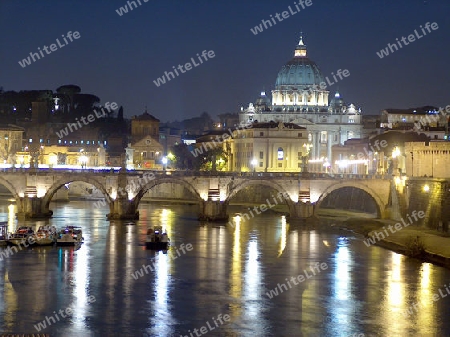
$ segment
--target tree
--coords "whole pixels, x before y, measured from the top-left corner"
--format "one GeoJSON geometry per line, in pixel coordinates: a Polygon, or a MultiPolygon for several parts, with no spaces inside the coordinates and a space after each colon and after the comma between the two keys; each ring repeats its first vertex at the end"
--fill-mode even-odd
{"type": "Polygon", "coordinates": [[[72,85],[64,85],[57,88],[56,91],[58,94],[65,95],[68,99],[68,103],[67,110],[64,111],[66,112],[73,112],[74,108],[74,96],[75,94],[79,94],[81,92],[81,88],[79,86],[70,84],[72,85]]]}

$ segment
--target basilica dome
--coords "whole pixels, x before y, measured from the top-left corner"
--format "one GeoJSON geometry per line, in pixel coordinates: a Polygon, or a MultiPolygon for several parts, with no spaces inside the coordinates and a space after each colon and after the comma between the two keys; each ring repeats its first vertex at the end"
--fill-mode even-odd
{"type": "Polygon", "coordinates": [[[310,60],[306,55],[306,46],[303,42],[302,38],[300,38],[300,42],[295,50],[294,58],[287,62],[281,69],[278,74],[275,85],[277,90],[289,89],[285,87],[295,87],[299,89],[304,89],[313,85],[320,85],[321,82],[325,82],[322,74],[319,68],[314,61],[310,60]]]}

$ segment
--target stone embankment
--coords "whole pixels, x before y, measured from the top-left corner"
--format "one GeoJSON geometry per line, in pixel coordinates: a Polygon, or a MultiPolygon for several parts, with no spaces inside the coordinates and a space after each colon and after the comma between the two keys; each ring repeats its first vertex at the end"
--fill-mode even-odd
{"type": "Polygon", "coordinates": [[[450,268],[450,234],[428,229],[424,227],[412,224],[407,227],[403,227],[399,230],[394,232],[388,229],[391,224],[391,230],[398,221],[390,220],[385,220],[366,218],[349,217],[334,222],[335,226],[341,228],[349,230],[364,235],[365,244],[369,246],[373,244],[412,257],[428,262],[450,268]],[[381,232],[385,234],[383,238],[381,232]]]}

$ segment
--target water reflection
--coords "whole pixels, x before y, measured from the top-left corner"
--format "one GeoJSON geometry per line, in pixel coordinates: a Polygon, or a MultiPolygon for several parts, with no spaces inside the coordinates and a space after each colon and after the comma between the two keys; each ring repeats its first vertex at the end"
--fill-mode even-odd
{"type": "MultiPolygon", "coordinates": [[[[250,336],[350,336],[356,333],[387,336],[429,335],[446,336],[450,330],[450,324],[446,318],[450,314],[449,297],[433,302],[432,297],[450,278],[450,271],[416,261],[377,247],[366,247],[360,238],[350,237],[313,226],[290,224],[280,216],[269,214],[243,222],[234,220],[235,227],[199,223],[187,206],[144,205],[140,210],[141,218],[133,227],[118,221],[110,224],[98,210],[89,210],[89,204],[73,202],[52,208],[57,216],[46,223],[58,226],[77,218],[83,229],[85,242],[80,249],[43,247],[24,250],[0,262],[0,331],[33,331],[33,325],[55,311],[69,307],[74,309],[73,319],[58,322],[44,331],[53,336],[86,336],[90,332],[97,336],[129,335],[172,336],[184,335],[220,314],[229,314],[232,321],[210,332],[211,336],[231,335],[250,336]],[[145,250],[142,244],[147,228],[155,224],[163,225],[175,247],[191,242],[193,250],[174,259],[172,254],[145,250]],[[297,285],[270,299],[265,292],[313,267],[316,262],[326,262],[329,268],[297,285]],[[154,261],[153,268],[136,280],[131,274],[154,261]],[[408,318],[402,313],[416,302],[419,309],[408,318]],[[90,295],[97,300],[93,303],[87,303],[90,295]]],[[[9,218],[9,203],[0,207],[4,219],[9,218]]],[[[35,226],[42,222],[34,221],[29,223],[35,226]]]]}
{"type": "Polygon", "coordinates": [[[241,305],[239,303],[241,297],[242,291],[242,267],[241,244],[241,217],[234,217],[234,231],[233,236],[232,257],[231,270],[229,282],[230,282],[230,295],[233,299],[230,304],[231,314],[232,320],[234,320],[241,315],[242,309],[241,305]]]}

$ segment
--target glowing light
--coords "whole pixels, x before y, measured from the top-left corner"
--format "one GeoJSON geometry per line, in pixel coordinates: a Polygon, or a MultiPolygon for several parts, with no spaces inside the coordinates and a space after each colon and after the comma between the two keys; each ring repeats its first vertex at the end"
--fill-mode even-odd
{"type": "Polygon", "coordinates": [[[45,196],[45,195],[47,191],[45,187],[38,187],[37,190],[37,197],[40,198],[44,196],[45,196]]]}
{"type": "Polygon", "coordinates": [[[113,200],[116,200],[117,196],[117,190],[113,189],[110,195],[113,200]]]}
{"type": "Polygon", "coordinates": [[[287,239],[287,230],[286,217],[284,216],[282,216],[282,224],[281,233],[280,248],[278,252],[278,257],[280,257],[286,247],[287,239]]]}
{"type": "Polygon", "coordinates": [[[392,151],[392,158],[395,158],[401,155],[400,149],[399,149],[397,145],[392,151]]]}
{"type": "Polygon", "coordinates": [[[425,192],[429,192],[430,188],[428,184],[425,184],[423,187],[423,191],[425,192]]]}

